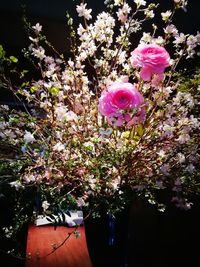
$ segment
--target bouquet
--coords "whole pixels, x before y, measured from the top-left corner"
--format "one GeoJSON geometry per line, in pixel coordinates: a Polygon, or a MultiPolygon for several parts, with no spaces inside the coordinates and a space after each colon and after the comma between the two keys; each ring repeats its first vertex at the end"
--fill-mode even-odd
{"type": "Polygon", "coordinates": [[[30,69],[20,69],[19,60],[14,56],[8,56],[1,45],[0,51],[1,69],[1,85],[12,91],[22,108],[14,108],[1,104],[0,141],[5,156],[1,160],[1,194],[12,196],[10,201],[13,206],[13,215],[10,225],[4,225],[3,230],[8,239],[15,236],[23,224],[44,213],[50,216],[69,209],[80,209],[97,217],[101,207],[106,208],[107,212],[113,214],[123,209],[133,201],[136,195],[156,206],[158,210],[164,211],[168,204],[160,196],[166,192],[170,203],[181,209],[189,210],[192,206],[191,196],[199,194],[199,159],[199,128],[198,107],[200,74],[198,70],[191,75],[179,67],[184,60],[190,62],[197,56],[200,39],[199,33],[193,35],[180,32],[173,23],[173,16],[178,9],[186,10],[187,0],[172,0],[172,10],[156,13],[158,5],[142,0],[133,0],[130,5],[126,0],[105,0],[105,10],[94,18],[90,9],[83,0],[76,8],[80,23],[76,28],[73,18],[67,13],[67,25],[70,30],[70,44],[68,57],[59,53],[47,39],[40,24],[32,25],[24,18],[25,25],[29,35],[30,46],[23,50],[25,58],[30,62],[30,69]],[[148,33],[143,30],[144,23],[151,23],[152,28],[148,33]],[[155,16],[161,19],[161,29],[153,22],[155,16]],[[139,36],[138,44],[134,42],[134,36],[139,36]],[[34,73],[30,70],[31,66],[35,69],[34,73]]]}

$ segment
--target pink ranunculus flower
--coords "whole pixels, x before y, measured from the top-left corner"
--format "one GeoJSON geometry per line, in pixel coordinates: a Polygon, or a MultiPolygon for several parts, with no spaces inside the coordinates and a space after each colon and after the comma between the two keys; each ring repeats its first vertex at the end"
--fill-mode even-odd
{"type": "Polygon", "coordinates": [[[170,66],[170,57],[169,53],[165,50],[165,48],[156,44],[140,44],[131,54],[131,64],[132,66],[137,68],[137,67],[141,68],[140,77],[145,81],[150,81],[153,74],[156,74],[161,76],[162,78],[166,67],[170,66]]]}
{"type": "Polygon", "coordinates": [[[129,126],[144,121],[146,114],[144,103],[144,99],[137,89],[137,86],[130,83],[114,82],[108,88],[103,91],[101,96],[99,100],[99,112],[103,115],[107,117],[108,123],[117,126],[121,126],[125,124],[129,126]]]}

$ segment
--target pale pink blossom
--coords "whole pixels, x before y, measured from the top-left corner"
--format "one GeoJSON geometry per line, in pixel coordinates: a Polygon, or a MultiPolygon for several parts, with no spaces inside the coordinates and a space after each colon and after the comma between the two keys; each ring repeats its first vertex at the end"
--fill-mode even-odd
{"type": "Polygon", "coordinates": [[[180,197],[174,196],[176,197],[173,197],[171,201],[175,204],[175,206],[179,208],[184,210],[188,210],[191,209],[191,208],[193,204],[192,202],[188,202],[188,200],[180,197]]]}
{"type": "Polygon", "coordinates": [[[166,67],[170,66],[170,57],[168,53],[165,49],[165,48],[156,44],[140,44],[131,54],[131,64],[132,66],[137,68],[141,68],[140,77],[145,81],[150,81],[153,74],[163,75],[164,72],[166,67]]]}
{"type": "Polygon", "coordinates": [[[36,32],[37,33],[41,32],[42,30],[42,26],[38,23],[37,22],[35,26],[32,26],[32,27],[36,32]]]}
{"type": "Polygon", "coordinates": [[[173,42],[177,48],[179,45],[180,45],[185,43],[186,39],[186,35],[184,33],[180,33],[175,36],[175,40],[173,42]]]}
{"type": "Polygon", "coordinates": [[[181,144],[183,144],[187,143],[190,139],[190,135],[186,133],[184,135],[184,133],[180,135],[176,140],[177,141],[181,144]]]}
{"type": "Polygon", "coordinates": [[[130,13],[131,9],[127,3],[125,3],[122,8],[119,9],[117,13],[118,19],[120,21],[123,23],[124,23],[126,22],[128,18],[128,14],[130,13]]]}
{"type": "Polygon", "coordinates": [[[76,202],[77,202],[78,207],[82,207],[85,206],[86,203],[85,203],[84,199],[79,197],[76,202]]]}
{"type": "Polygon", "coordinates": [[[178,33],[178,31],[175,25],[171,24],[169,24],[169,26],[168,24],[164,30],[165,33],[168,34],[177,35],[178,33]]]}
{"type": "Polygon", "coordinates": [[[103,91],[101,96],[99,100],[99,112],[103,115],[107,117],[109,123],[115,125],[120,126],[125,123],[129,126],[140,122],[144,120],[145,116],[144,99],[137,89],[136,85],[132,85],[131,83],[114,82],[105,90],[103,91]]]}
{"type": "Polygon", "coordinates": [[[169,176],[170,172],[170,166],[167,162],[166,164],[163,164],[160,168],[161,173],[167,176],[169,176]]]}
{"type": "Polygon", "coordinates": [[[152,79],[151,82],[152,86],[157,87],[159,84],[164,78],[165,77],[164,74],[155,74],[152,79]]]}

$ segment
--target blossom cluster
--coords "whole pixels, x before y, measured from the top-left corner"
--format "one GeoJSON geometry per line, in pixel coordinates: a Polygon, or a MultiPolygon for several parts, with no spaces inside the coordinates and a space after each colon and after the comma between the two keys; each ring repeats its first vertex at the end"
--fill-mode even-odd
{"type": "MultiPolygon", "coordinates": [[[[9,184],[19,192],[32,188],[36,192],[40,192],[42,204],[39,210],[45,212],[55,211],[56,205],[63,209],[71,206],[85,209],[96,213],[101,205],[107,206],[108,212],[114,212],[123,208],[136,195],[143,197],[164,212],[165,204],[156,199],[160,191],[170,190],[170,199],[177,207],[187,210],[192,205],[187,195],[196,190],[198,182],[198,165],[200,158],[198,143],[199,119],[195,112],[198,102],[193,91],[180,90],[181,79],[177,68],[179,61],[191,59],[197,54],[200,38],[199,32],[195,35],[180,33],[172,21],[175,10],[186,8],[186,0],[173,1],[174,9],[161,13],[163,24],[163,36],[156,34],[157,27],[153,23],[152,32],[143,32],[143,22],[153,19],[156,13],[156,5],[143,0],[134,0],[132,6],[122,0],[107,1],[106,11],[99,13],[95,19],[85,3],[76,6],[77,15],[84,20],[75,31],[73,27],[73,19],[69,16],[68,25],[72,31],[70,57],[66,58],[55,50],[49,53],[49,44],[42,33],[42,27],[39,23],[29,28],[31,43],[24,55],[36,66],[37,78],[26,80],[26,73],[21,72],[20,77],[25,80],[17,89],[9,83],[9,87],[15,95],[25,101],[25,110],[13,110],[6,106],[1,106],[0,137],[2,142],[11,144],[19,149],[15,159],[24,161],[23,167],[19,168],[16,178],[9,184]],[[140,33],[141,38],[138,44],[131,43],[132,36],[140,33]]],[[[5,75],[0,75],[5,85],[8,80],[5,75]]],[[[4,65],[8,60],[3,56],[2,60],[4,65]]]]}

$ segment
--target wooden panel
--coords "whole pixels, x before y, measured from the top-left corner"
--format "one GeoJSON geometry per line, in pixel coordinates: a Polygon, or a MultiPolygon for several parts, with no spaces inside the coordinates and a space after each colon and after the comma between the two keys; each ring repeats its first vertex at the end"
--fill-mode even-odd
{"type": "Polygon", "coordinates": [[[55,231],[54,226],[40,226],[30,225],[28,230],[27,245],[26,254],[27,252],[27,258],[26,262],[25,267],[84,267],[92,267],[92,264],[89,255],[86,242],[85,231],[84,226],[79,226],[77,230],[80,232],[80,237],[77,238],[74,234],[70,235],[69,239],[61,246],[57,249],[52,248],[61,245],[68,235],[68,233],[73,232],[75,228],[70,228],[63,226],[58,226],[55,231]]]}

